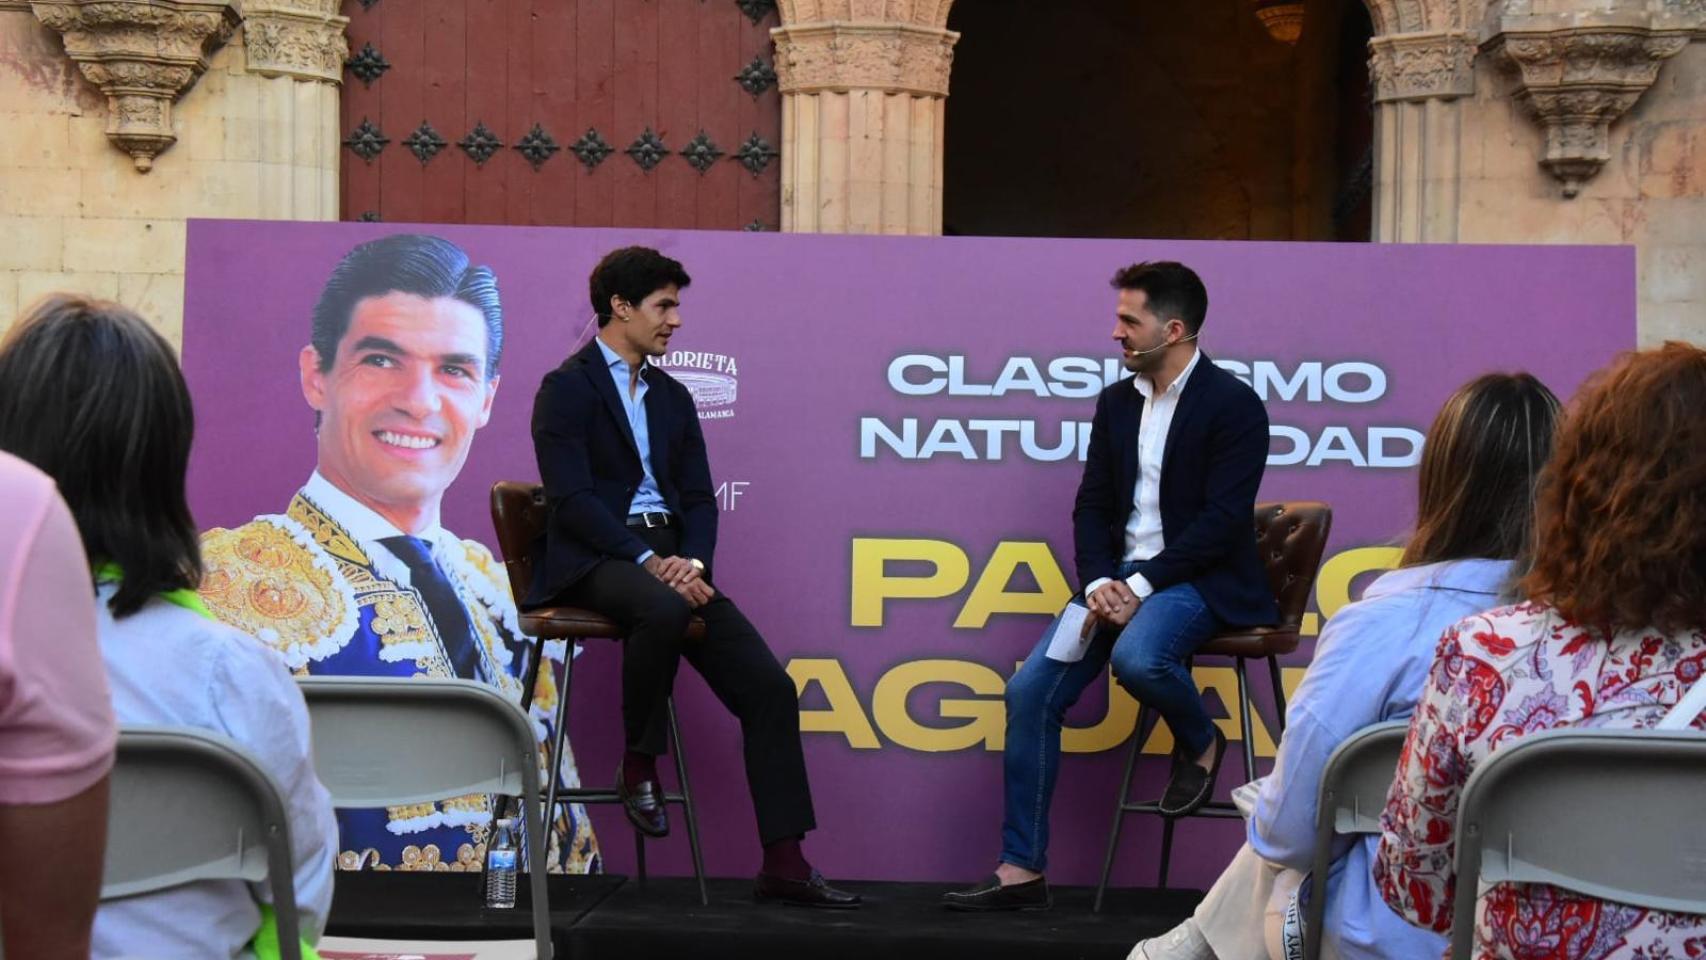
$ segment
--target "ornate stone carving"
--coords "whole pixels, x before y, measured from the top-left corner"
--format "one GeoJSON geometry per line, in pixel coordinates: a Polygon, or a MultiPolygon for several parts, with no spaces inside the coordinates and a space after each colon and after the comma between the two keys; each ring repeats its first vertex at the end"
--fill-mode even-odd
{"type": "Polygon", "coordinates": [[[225,0],[34,0],[30,6],[40,22],[62,35],[67,54],[108,98],[107,137],[132,158],[138,171],[150,171],[155,157],[175,143],[170,107],[207,68],[209,55],[228,39],[239,21],[236,13],[225,0]]]}
{"type": "Polygon", "coordinates": [[[1439,98],[1445,100],[1474,94],[1473,64],[1476,51],[1474,36],[1465,30],[1430,33],[1377,36],[1370,41],[1370,68],[1376,102],[1382,102],[1439,98]]]}
{"type": "Polygon", "coordinates": [[[863,22],[829,22],[784,27],[771,31],[777,46],[776,68],[780,89],[784,94],[857,89],[879,89],[888,92],[905,92],[920,96],[947,97],[953,47],[960,34],[949,31],[902,24],[863,22]]]}
{"type": "Polygon", "coordinates": [[[348,48],[345,33],[349,18],[338,15],[339,0],[244,0],[243,9],[244,38],[248,70],[268,76],[287,76],[303,80],[339,83],[348,48]]]}
{"type": "Polygon", "coordinates": [[[814,22],[841,21],[886,22],[944,29],[954,0],[777,0],[783,27],[814,22]]]}
{"type": "Polygon", "coordinates": [[[1655,81],[1663,61],[1684,49],[1693,31],[1686,25],[1624,22],[1581,23],[1546,30],[1544,24],[1507,20],[1502,29],[1486,46],[1517,73],[1520,81],[1520,97],[1547,131],[1546,153],[1539,163],[1562,183],[1564,197],[1575,197],[1585,181],[1593,177],[1610,158],[1609,125],[1624,114],[1655,81]]]}

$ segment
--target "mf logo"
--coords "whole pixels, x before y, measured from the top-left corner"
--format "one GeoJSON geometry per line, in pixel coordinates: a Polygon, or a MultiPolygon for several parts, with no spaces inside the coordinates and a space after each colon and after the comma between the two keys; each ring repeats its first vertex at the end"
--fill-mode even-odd
{"type": "Polygon", "coordinates": [[[729,418],[733,416],[737,393],[738,365],[733,357],[715,353],[695,351],[672,351],[664,357],[661,365],[690,391],[701,420],[729,418]]]}

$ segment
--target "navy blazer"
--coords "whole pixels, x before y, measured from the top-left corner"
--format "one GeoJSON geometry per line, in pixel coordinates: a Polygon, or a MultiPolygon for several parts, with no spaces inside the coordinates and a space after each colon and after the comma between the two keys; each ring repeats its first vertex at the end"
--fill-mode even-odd
{"type": "MultiPolygon", "coordinates": [[[[1165,547],[1157,556],[1139,563],[1137,569],[1158,592],[1181,582],[1194,585],[1211,610],[1230,627],[1268,625],[1278,621],[1278,607],[1257,552],[1254,530],[1254,503],[1266,463],[1269,442],[1268,415],[1255,391],[1202,355],[1182,390],[1164,446],[1159,497],[1165,547]]],[[[1082,477],[1073,512],[1076,571],[1082,585],[1114,576],[1125,550],[1125,528],[1133,511],[1139,467],[1138,433],[1145,400],[1128,378],[1107,387],[1098,398],[1082,477]]]]}
{"type": "MultiPolygon", "coordinates": [[[[650,548],[624,523],[634,495],[645,474],[616,382],[595,340],[545,376],[534,401],[531,430],[548,509],[543,562],[536,564],[533,586],[523,606],[546,603],[605,559],[632,560],[650,548]]],[[[704,562],[708,578],[713,561],[718,515],[706,450],[693,399],[685,386],[649,362],[641,373],[649,389],[644,397],[653,475],[669,509],[680,522],[680,554],[704,562]]]]}

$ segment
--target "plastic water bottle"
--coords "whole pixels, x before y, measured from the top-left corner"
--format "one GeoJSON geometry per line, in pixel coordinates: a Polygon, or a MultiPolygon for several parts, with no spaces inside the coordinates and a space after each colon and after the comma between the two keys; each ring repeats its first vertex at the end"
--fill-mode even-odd
{"type": "Polygon", "coordinates": [[[486,895],[486,907],[493,909],[513,909],[515,904],[518,864],[518,853],[513,819],[504,818],[497,821],[495,836],[487,850],[485,869],[486,895]]]}

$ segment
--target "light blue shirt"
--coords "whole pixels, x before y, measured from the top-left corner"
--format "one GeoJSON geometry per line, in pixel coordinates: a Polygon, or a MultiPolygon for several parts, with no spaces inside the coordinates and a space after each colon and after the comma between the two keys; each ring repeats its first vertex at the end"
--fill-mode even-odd
{"type": "MultiPolygon", "coordinates": [[[[97,592],[97,630],[116,716],[121,726],[142,724],[201,728],[228,737],[250,752],[281,788],[291,831],[294,888],[304,938],[318,942],[330,908],[338,835],[330,797],[312,768],[308,715],[303,697],[280,655],[251,636],[161,599],[151,599],[135,614],[116,620],[107,605],[117,588],[106,584],[97,592]]],[[[203,880],[155,892],[101,902],[94,922],[92,956],[98,960],[121,957],[175,958],[252,957],[246,948],[261,922],[257,899],[271,901],[268,884],[203,880]]]]}
{"type": "MultiPolygon", "coordinates": [[[[1388,571],[1368,587],[1361,600],[1339,610],[1323,629],[1312,661],[1287,710],[1285,730],[1272,774],[1264,779],[1247,832],[1253,851],[1268,861],[1304,872],[1311,867],[1320,776],[1332,751],[1357,730],[1375,723],[1409,717],[1420,697],[1442,632],[1463,618],[1499,604],[1499,591],[1511,569],[1508,561],[1462,560],[1388,571]]],[[[1324,922],[1326,952],[1348,960],[1400,960],[1442,956],[1448,943],[1442,936],[1411,925],[1386,905],[1373,883],[1371,871],[1378,834],[1357,841],[1335,861],[1327,881],[1327,911],[1324,922]]],[[[1313,878],[1319,896],[1321,878],[1313,878]]]]}
{"type": "MultiPolygon", "coordinates": [[[[606,361],[622,402],[643,469],[643,477],[630,503],[629,515],[647,512],[670,512],[654,477],[651,459],[648,418],[644,402],[649,387],[644,377],[639,377],[635,388],[631,393],[628,387],[632,373],[630,365],[600,340],[595,340],[606,361]]],[[[649,548],[636,558],[635,563],[643,563],[654,554],[649,548]]],[[[642,372],[646,365],[642,360],[642,372]]]]}

